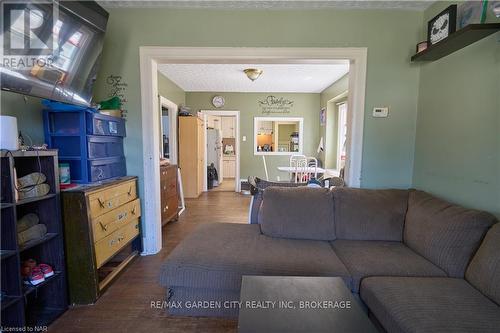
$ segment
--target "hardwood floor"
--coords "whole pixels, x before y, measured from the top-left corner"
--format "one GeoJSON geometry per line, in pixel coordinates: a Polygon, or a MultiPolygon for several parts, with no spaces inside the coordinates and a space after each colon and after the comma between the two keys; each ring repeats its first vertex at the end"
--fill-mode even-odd
{"type": "Polygon", "coordinates": [[[237,321],[228,319],[193,317],[177,317],[169,316],[164,310],[152,308],[151,303],[155,301],[162,301],[165,297],[165,289],[158,284],[160,265],[175,246],[199,224],[227,222],[234,223],[247,223],[250,197],[232,192],[211,192],[202,194],[198,199],[186,199],[186,211],[182,214],[177,222],[167,224],[163,230],[163,240],[164,248],[157,255],[140,257],[132,263],[129,267],[94,305],[86,306],[79,306],[71,308],[49,327],[49,332],[110,332],[145,332],[149,333],[162,332],[237,332],[237,321]]]}
{"type": "Polygon", "coordinates": [[[235,179],[233,178],[224,178],[222,183],[218,186],[213,188],[210,192],[222,191],[229,192],[234,192],[235,190],[235,179]]]}

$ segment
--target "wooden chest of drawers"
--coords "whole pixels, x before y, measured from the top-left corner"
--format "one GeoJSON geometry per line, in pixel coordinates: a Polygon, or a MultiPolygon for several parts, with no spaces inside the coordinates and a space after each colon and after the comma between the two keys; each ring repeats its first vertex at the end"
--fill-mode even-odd
{"type": "Polygon", "coordinates": [[[177,165],[169,165],[167,166],[160,166],[160,181],[161,203],[162,224],[165,224],[170,221],[178,219],[178,204],[177,170],[177,165]]]}
{"type": "Polygon", "coordinates": [[[141,209],[140,200],[137,196],[137,177],[124,177],[118,180],[107,181],[99,185],[82,186],[78,188],[61,192],[63,207],[64,226],[65,232],[70,300],[71,304],[90,304],[95,302],[109,284],[126,265],[137,255],[140,248],[140,223],[141,209]]]}

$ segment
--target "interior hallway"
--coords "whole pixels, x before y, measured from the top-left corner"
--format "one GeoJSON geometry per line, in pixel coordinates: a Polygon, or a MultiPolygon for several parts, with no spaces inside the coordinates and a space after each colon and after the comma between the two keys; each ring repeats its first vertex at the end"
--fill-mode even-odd
{"type": "Polygon", "coordinates": [[[233,178],[224,178],[223,182],[216,187],[215,187],[211,190],[210,191],[234,192],[235,190],[235,179],[233,178]]]}
{"type": "Polygon", "coordinates": [[[200,224],[225,222],[236,223],[247,223],[249,203],[251,197],[233,192],[211,192],[202,194],[198,199],[186,199],[186,210],[180,217],[178,221],[167,224],[163,229],[163,240],[164,248],[156,255],[137,258],[95,304],[90,306],[78,306],[70,309],[49,327],[49,332],[69,333],[74,332],[143,332],[147,333],[164,332],[237,332],[237,320],[214,318],[173,317],[166,314],[165,310],[152,308],[150,303],[165,300],[165,289],[158,284],[160,267],[167,256],[184,237],[200,224]]]}

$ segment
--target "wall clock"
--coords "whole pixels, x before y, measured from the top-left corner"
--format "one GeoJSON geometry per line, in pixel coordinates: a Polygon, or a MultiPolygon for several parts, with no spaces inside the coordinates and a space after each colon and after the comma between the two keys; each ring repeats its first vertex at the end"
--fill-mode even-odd
{"type": "Polygon", "coordinates": [[[212,100],[212,103],[216,108],[220,108],[224,106],[225,102],[224,98],[221,96],[214,96],[212,100]]]}
{"type": "Polygon", "coordinates": [[[457,5],[451,5],[441,12],[428,22],[428,40],[431,45],[435,44],[440,41],[447,37],[456,30],[456,21],[457,5]]]}

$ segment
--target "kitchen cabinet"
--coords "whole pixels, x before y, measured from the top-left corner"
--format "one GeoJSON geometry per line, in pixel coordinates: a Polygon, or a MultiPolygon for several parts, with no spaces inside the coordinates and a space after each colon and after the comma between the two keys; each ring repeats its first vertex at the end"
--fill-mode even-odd
{"type": "Polygon", "coordinates": [[[222,137],[225,138],[235,138],[235,117],[228,117],[222,116],[221,119],[221,123],[222,137]]]}
{"type": "Polygon", "coordinates": [[[236,174],[235,169],[236,171],[236,159],[234,155],[230,156],[224,156],[223,159],[223,172],[224,178],[235,178],[236,174]]]}
{"type": "Polygon", "coordinates": [[[212,128],[216,129],[221,130],[221,116],[208,115],[207,118],[207,128],[212,128]]]}

